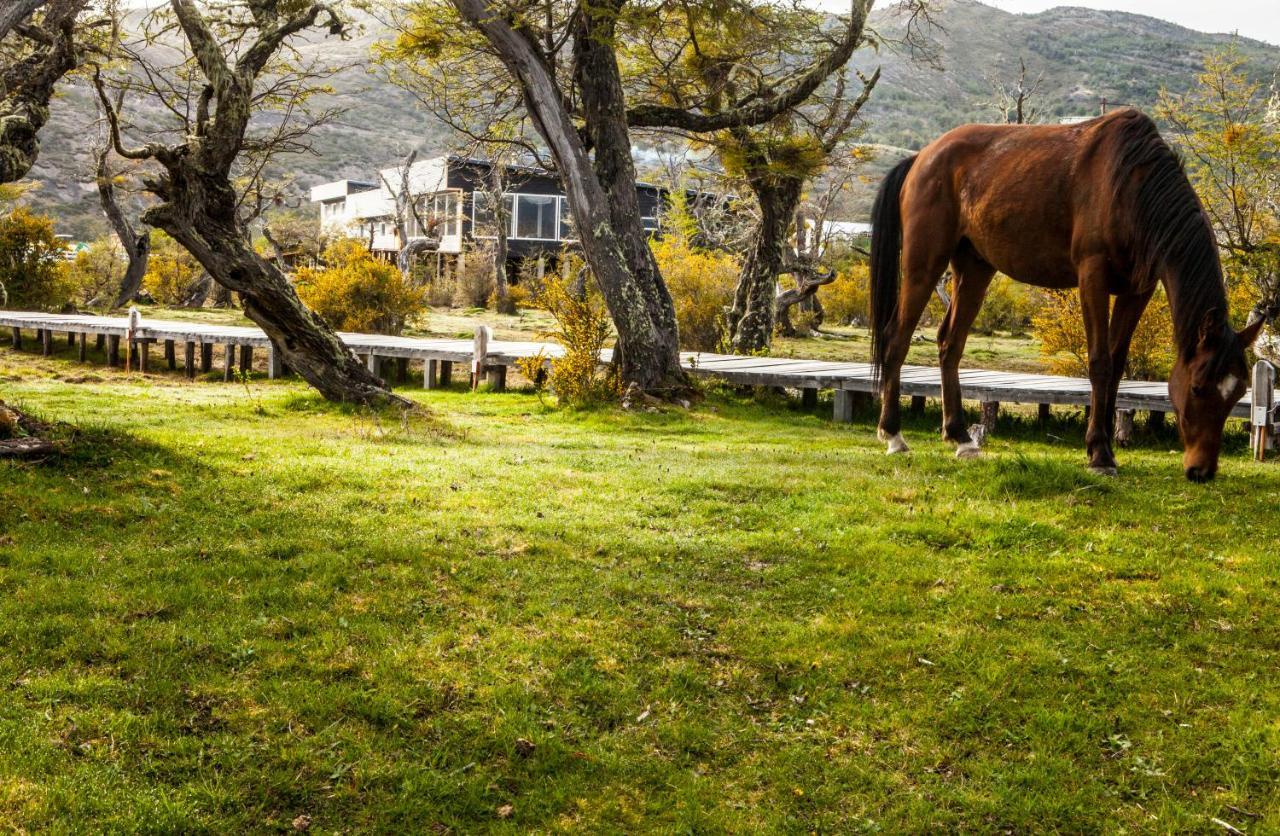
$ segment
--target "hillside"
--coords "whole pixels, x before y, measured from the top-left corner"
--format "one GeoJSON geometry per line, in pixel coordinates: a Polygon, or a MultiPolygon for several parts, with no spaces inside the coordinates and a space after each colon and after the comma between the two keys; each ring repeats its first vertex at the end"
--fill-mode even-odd
{"type": "MultiPolygon", "coordinates": [[[[1097,113],[1102,99],[1149,108],[1161,87],[1180,91],[1192,84],[1203,54],[1229,42],[1229,36],[1202,34],[1147,16],[1059,7],[1034,15],[1016,15],[969,0],[950,0],[938,17],[942,70],[912,62],[906,53],[889,49],[858,54],[859,67],[882,66],[883,78],[868,107],[868,141],[915,149],[954,125],[992,119],[990,78],[1014,80],[1021,57],[1032,75],[1045,74],[1037,102],[1043,120],[1097,113]]],[[[337,99],[349,108],[345,118],[319,135],[314,156],[296,157],[282,173],[301,189],[334,178],[364,176],[419,144],[443,148],[444,131],[415,108],[412,97],[370,75],[365,67],[355,67],[332,80],[337,99]]],[[[88,86],[72,85],[55,102],[40,162],[30,176],[43,184],[31,202],[57,216],[61,231],[85,239],[104,230],[89,172],[95,113],[88,86]]],[[[361,58],[385,33],[368,21],[364,30],[347,42],[327,40],[300,48],[304,55],[324,54],[327,59],[361,58]]],[[[1280,64],[1280,49],[1241,38],[1240,45],[1258,79],[1269,79],[1280,64]]],[[[159,109],[139,104],[133,111],[138,123],[151,131],[164,125],[159,109]]],[[[886,11],[874,15],[873,28],[890,39],[900,34],[900,22],[886,11]]]]}

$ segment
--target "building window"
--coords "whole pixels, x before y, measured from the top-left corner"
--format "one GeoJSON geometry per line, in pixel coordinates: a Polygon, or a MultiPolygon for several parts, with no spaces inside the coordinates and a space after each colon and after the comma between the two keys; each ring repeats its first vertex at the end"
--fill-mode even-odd
{"type": "MultiPolygon", "coordinates": [[[[473,193],[473,222],[472,235],[479,238],[489,238],[496,237],[496,220],[491,193],[478,191],[473,193]]],[[[507,194],[502,196],[505,204],[505,212],[508,222],[507,235],[511,236],[512,205],[513,195],[507,194]]]]}
{"type": "Polygon", "coordinates": [[[539,195],[517,194],[515,202],[515,238],[555,240],[557,236],[558,220],[557,213],[559,198],[553,195],[539,195]]]}
{"type": "Polygon", "coordinates": [[[659,221],[657,217],[642,217],[642,225],[645,231],[650,232],[657,232],[660,227],[659,221]]]}
{"type": "Polygon", "coordinates": [[[572,212],[565,197],[559,198],[559,215],[560,219],[559,238],[568,241],[577,241],[577,235],[572,212]]]}
{"type": "Polygon", "coordinates": [[[436,193],[431,200],[430,216],[438,222],[437,232],[442,237],[452,237],[460,235],[459,193],[454,191],[436,193]]]}

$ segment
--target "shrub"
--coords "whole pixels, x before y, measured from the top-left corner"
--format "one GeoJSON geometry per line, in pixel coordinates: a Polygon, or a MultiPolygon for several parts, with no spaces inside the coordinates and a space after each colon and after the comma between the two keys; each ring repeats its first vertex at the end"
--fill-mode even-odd
{"type": "Polygon", "coordinates": [[[196,286],[203,280],[204,270],[197,260],[179,243],[163,232],[157,230],[152,232],[152,250],[148,262],[148,267],[143,279],[143,287],[154,301],[162,305],[173,306],[185,305],[191,297],[196,286]]]}
{"type": "Polygon", "coordinates": [[[721,345],[725,323],[725,312],[732,304],[741,266],[736,258],[725,252],[696,247],[678,229],[660,239],[651,242],[651,247],[674,304],[681,346],[692,351],[714,351],[721,345]]]}
{"type": "Polygon", "coordinates": [[[593,280],[584,281],[581,294],[575,286],[573,277],[567,280],[557,274],[545,273],[539,301],[556,320],[557,330],[550,335],[564,348],[564,355],[551,361],[548,381],[560,403],[575,407],[581,407],[615,399],[619,396],[617,374],[611,370],[603,371],[599,363],[599,354],[611,333],[610,318],[593,280]]]}
{"type": "Polygon", "coordinates": [[[427,301],[426,291],[407,282],[395,266],[375,258],[368,250],[363,241],[352,238],[335,239],[324,251],[324,269],[302,268],[296,272],[296,288],[303,302],[319,314],[334,328],[339,330],[397,334],[401,332],[408,318],[423,311],[427,301]]]}
{"type": "Polygon", "coordinates": [[[463,257],[461,267],[452,271],[453,289],[452,304],[457,307],[486,307],[495,290],[496,284],[493,262],[493,249],[491,245],[481,242],[468,248],[463,257]]]}
{"type": "Polygon", "coordinates": [[[997,274],[991,283],[973,326],[973,331],[983,334],[991,334],[998,331],[1018,335],[1026,333],[1033,317],[1043,304],[1042,294],[1031,286],[1017,282],[1002,274],[997,274]]]}
{"type": "MultiPolygon", "coordinates": [[[[1078,291],[1072,290],[1045,292],[1043,305],[1033,317],[1033,329],[1041,341],[1041,355],[1047,359],[1050,371],[1056,374],[1083,376],[1088,372],[1087,342],[1078,291]]],[[[1170,373],[1175,357],[1172,317],[1163,288],[1157,290],[1138,325],[1132,338],[1126,371],[1130,378],[1149,380],[1165,380],[1170,373]]]]}
{"type": "Polygon", "coordinates": [[[827,318],[837,324],[865,326],[869,324],[869,268],[865,262],[852,262],[838,271],[836,280],[819,290],[818,297],[822,304],[827,318]]]}
{"type": "Polygon", "coordinates": [[[75,288],[65,256],[68,250],[67,244],[56,236],[52,221],[49,217],[33,213],[25,207],[17,207],[9,214],[0,218],[0,303],[12,308],[47,311],[57,311],[66,307],[75,296],[75,288]]]}
{"type": "Polygon", "coordinates": [[[106,306],[112,304],[118,292],[128,265],[128,260],[117,238],[113,234],[97,238],[86,248],[77,253],[69,268],[71,281],[75,289],[77,303],[87,307],[106,306]]]}

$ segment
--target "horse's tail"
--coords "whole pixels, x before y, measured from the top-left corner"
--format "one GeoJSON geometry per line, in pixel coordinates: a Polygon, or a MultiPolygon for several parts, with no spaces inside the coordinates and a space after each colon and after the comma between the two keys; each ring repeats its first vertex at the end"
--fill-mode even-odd
{"type": "Polygon", "coordinates": [[[884,364],[887,343],[893,338],[896,322],[899,292],[899,273],[902,224],[900,202],[901,189],[908,173],[917,158],[915,154],[898,163],[884,179],[877,194],[872,211],[872,233],[870,261],[871,353],[874,379],[878,384],[884,364]]]}

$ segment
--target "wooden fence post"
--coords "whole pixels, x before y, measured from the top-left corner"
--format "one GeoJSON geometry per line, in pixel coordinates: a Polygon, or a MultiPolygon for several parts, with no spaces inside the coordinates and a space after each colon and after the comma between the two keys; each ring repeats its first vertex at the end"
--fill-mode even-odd
{"type": "Polygon", "coordinates": [[[1115,441],[1117,445],[1122,447],[1126,446],[1131,442],[1134,431],[1134,419],[1135,411],[1131,409],[1116,409],[1115,436],[1115,441]]]}
{"type": "Polygon", "coordinates": [[[1255,460],[1263,461],[1274,431],[1273,422],[1274,417],[1273,412],[1275,373],[1274,367],[1267,360],[1259,360],[1253,368],[1250,418],[1251,430],[1251,442],[1255,460]]]}
{"type": "Polygon", "coordinates": [[[253,347],[249,345],[240,346],[240,370],[243,374],[247,375],[252,372],[253,353],[253,347]]]}
{"type": "Polygon", "coordinates": [[[184,368],[185,376],[189,379],[194,379],[196,375],[196,345],[194,341],[186,341],[184,348],[184,368]]]}
{"type": "Polygon", "coordinates": [[[42,352],[44,356],[51,356],[53,353],[53,330],[45,328],[41,332],[42,352]]]}
{"type": "Polygon", "coordinates": [[[167,338],[164,342],[164,354],[167,366],[170,371],[176,370],[177,365],[176,356],[176,350],[175,341],[167,338]]]}
{"type": "Polygon", "coordinates": [[[234,371],[236,347],[235,344],[229,343],[225,345],[225,355],[224,382],[228,382],[232,380],[234,371]]]}
{"type": "Polygon", "coordinates": [[[208,373],[212,370],[213,360],[213,344],[208,342],[200,342],[200,373],[208,373]]]}
{"type": "Polygon", "coordinates": [[[20,350],[22,347],[22,329],[19,327],[12,327],[12,345],[15,350],[20,350]]]}
{"type": "Polygon", "coordinates": [[[853,394],[850,390],[840,389],[836,389],[834,401],[833,420],[838,423],[850,423],[853,419],[853,405],[854,401],[853,394]]]}
{"type": "Polygon", "coordinates": [[[108,357],[108,366],[117,368],[120,364],[120,347],[121,337],[117,335],[108,335],[107,341],[108,347],[107,351],[108,357]]]}
{"type": "Polygon", "coordinates": [[[80,333],[78,341],[78,358],[79,362],[86,362],[87,356],[87,333],[80,333]]]}
{"type": "Polygon", "coordinates": [[[473,391],[477,389],[485,372],[489,344],[492,334],[491,330],[488,326],[480,325],[475,331],[472,366],[471,371],[471,387],[473,391]]]}
{"type": "Polygon", "coordinates": [[[454,363],[451,361],[441,361],[439,372],[439,384],[441,388],[448,387],[451,383],[454,363]]]}
{"type": "Polygon", "coordinates": [[[998,418],[1000,402],[996,401],[983,401],[981,404],[981,414],[980,423],[985,429],[987,434],[991,434],[994,432],[998,418]]]}
{"type": "Polygon", "coordinates": [[[429,359],[424,362],[423,379],[423,385],[424,389],[432,389],[439,385],[438,380],[438,361],[434,359],[429,359]]]}
{"type": "Polygon", "coordinates": [[[284,376],[284,366],[282,354],[276,347],[273,342],[268,349],[268,373],[269,379],[278,379],[284,376]]]}

